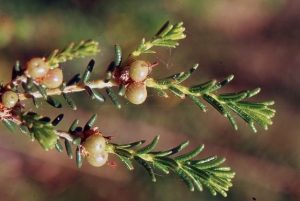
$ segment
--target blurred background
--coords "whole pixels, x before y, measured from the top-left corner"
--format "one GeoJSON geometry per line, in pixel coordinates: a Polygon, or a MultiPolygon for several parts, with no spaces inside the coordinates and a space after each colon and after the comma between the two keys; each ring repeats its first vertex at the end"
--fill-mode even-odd
{"type": "Polygon", "coordinates": [[[264,0],[260,1],[230,0],[201,1],[197,0],[129,0],[125,1],[107,0],[80,0],[8,1],[0,0],[0,81],[6,82],[10,81],[11,69],[17,59],[23,66],[30,58],[47,56],[56,48],[63,48],[71,42],[77,42],[83,39],[93,39],[99,42],[101,51],[97,56],[70,61],[61,65],[66,81],[77,73],[82,72],[90,59],[95,59],[96,65],[92,79],[102,78],[106,67],[114,58],[114,44],[118,43],[122,47],[125,57],[136,48],[142,38],[150,39],[163,24],[168,20],[173,24],[183,20],[187,38],[181,41],[177,49],[156,48],[158,54],[142,56],[151,62],[158,61],[160,65],[152,72],[155,78],[164,77],[191,68],[195,63],[199,63],[199,68],[184,84],[188,86],[205,82],[212,78],[221,79],[231,74],[235,75],[235,79],[217,93],[233,92],[261,87],[262,92],[251,100],[258,101],[274,100],[277,112],[272,126],[266,131],[257,125],[258,132],[254,133],[240,118],[236,117],[239,128],[236,132],[227,119],[206,103],[208,110],[205,114],[190,100],[181,100],[171,95],[170,99],[163,99],[154,91],[148,90],[149,97],[143,105],[134,105],[121,98],[122,109],[118,110],[109,100],[103,104],[89,98],[84,92],[71,95],[79,107],[77,111],[72,111],[67,105],[62,109],[56,109],[41,100],[39,109],[33,107],[31,101],[24,101],[27,109],[54,118],[60,113],[64,113],[65,117],[58,127],[66,130],[74,119],[78,118],[83,126],[93,113],[98,113],[98,119],[95,125],[106,135],[113,135],[115,143],[125,143],[143,139],[150,140],[159,134],[161,138],[156,150],[165,150],[171,148],[188,139],[190,144],[186,152],[203,143],[206,147],[198,159],[214,155],[227,158],[224,166],[229,166],[237,173],[226,199],[220,195],[213,197],[205,187],[204,192],[190,192],[183,182],[174,174],[165,175],[157,170],[157,182],[153,183],[144,169],[136,163],[134,171],[127,170],[124,164],[111,155],[109,161],[116,162],[118,166],[114,168],[107,166],[96,168],[85,163],[81,169],[76,168],[75,160],[69,160],[66,153],[59,153],[55,150],[45,152],[37,142],[31,142],[28,137],[20,132],[10,133],[1,123],[0,160],[0,200],[14,201],[41,200],[146,200],[188,200],[273,201],[300,200],[300,138],[299,134],[300,68],[300,15],[299,10],[300,0],[264,0]]]}

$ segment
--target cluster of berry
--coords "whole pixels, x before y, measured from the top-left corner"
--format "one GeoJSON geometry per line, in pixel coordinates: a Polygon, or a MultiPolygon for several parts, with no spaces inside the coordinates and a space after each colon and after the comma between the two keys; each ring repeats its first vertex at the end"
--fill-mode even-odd
{"type": "MultiPolygon", "coordinates": [[[[143,60],[133,60],[130,64],[126,66],[122,69],[114,74],[114,78],[121,84],[126,85],[126,89],[125,96],[127,100],[134,104],[141,104],[146,100],[147,96],[147,91],[145,82],[146,78],[150,76],[152,70],[153,64],[152,65],[148,62],[143,60]]],[[[51,89],[59,87],[63,81],[63,71],[59,68],[49,68],[44,58],[32,58],[26,65],[22,71],[25,76],[34,80],[34,82],[43,86],[46,88],[51,89]]],[[[97,167],[101,166],[105,164],[108,158],[108,154],[105,150],[105,146],[106,142],[105,138],[100,134],[93,134],[84,140],[82,148],[82,152],[86,159],[88,163],[92,165],[97,167]]],[[[18,95],[15,91],[7,90],[2,95],[2,102],[5,108],[13,108],[18,102],[18,95]]]]}
{"type": "Polygon", "coordinates": [[[146,78],[150,76],[152,69],[152,67],[156,65],[157,64],[150,64],[149,62],[142,60],[135,60],[123,69],[122,69],[120,73],[116,73],[119,84],[124,84],[126,85],[126,89],[125,96],[127,100],[134,104],[140,104],[144,102],[146,100],[147,96],[147,91],[145,82],[146,78]]]}
{"type": "MultiPolygon", "coordinates": [[[[24,74],[28,77],[33,78],[37,83],[41,84],[49,89],[58,87],[62,84],[63,80],[63,74],[61,69],[57,68],[52,69],[47,66],[45,60],[41,58],[34,58],[29,61],[24,69],[24,74]]],[[[100,134],[93,134],[86,139],[83,144],[84,150],[84,154],[86,158],[87,162],[94,166],[98,167],[104,165],[108,158],[108,154],[105,150],[105,146],[106,142],[105,138],[100,134]]],[[[18,101],[18,97],[16,93],[11,91],[6,91],[7,95],[10,96],[10,104],[12,108],[14,103],[18,101]]],[[[8,96],[2,96],[3,99],[8,96]]]]}
{"type": "MultiPolygon", "coordinates": [[[[30,78],[34,79],[35,82],[41,84],[47,88],[51,89],[52,88],[56,88],[60,86],[62,84],[63,80],[63,74],[62,70],[58,68],[54,68],[52,69],[48,67],[44,59],[40,58],[34,58],[27,62],[25,69],[24,67],[24,75],[25,75],[30,78]]],[[[1,100],[4,107],[9,108],[13,108],[18,102],[18,95],[17,93],[13,91],[7,90],[2,95],[1,100]]]]}
{"type": "Polygon", "coordinates": [[[103,134],[94,134],[90,136],[84,141],[83,148],[84,146],[84,150],[83,152],[88,163],[92,165],[92,166],[99,167],[103,165],[107,162],[108,156],[108,152],[105,151],[106,140],[105,139],[102,135],[103,134]]]}
{"type": "Polygon", "coordinates": [[[56,88],[60,86],[62,84],[63,80],[63,75],[62,70],[58,68],[54,68],[52,69],[47,66],[45,61],[41,58],[32,58],[27,64],[25,68],[25,76],[33,78],[37,82],[43,85],[48,88],[56,88]]]}

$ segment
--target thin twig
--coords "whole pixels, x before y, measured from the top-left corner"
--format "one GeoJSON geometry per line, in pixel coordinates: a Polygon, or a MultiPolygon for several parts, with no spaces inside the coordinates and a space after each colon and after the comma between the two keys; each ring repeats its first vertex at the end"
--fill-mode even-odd
{"type": "MultiPolygon", "coordinates": [[[[100,79],[101,80],[97,80],[88,82],[85,84],[81,82],[75,85],[68,86],[62,91],[61,92],[60,88],[50,89],[46,90],[47,94],[47,95],[51,96],[56,95],[60,95],[63,93],[68,93],[84,91],[85,90],[84,86],[88,86],[91,88],[95,88],[100,89],[109,87],[118,86],[118,84],[114,81],[112,81],[112,80],[106,83],[105,84],[104,80],[100,79]]],[[[33,96],[36,98],[40,98],[43,96],[40,94],[41,93],[37,91],[30,94],[24,93],[19,94],[19,100],[23,100],[31,98],[33,96]]]]}

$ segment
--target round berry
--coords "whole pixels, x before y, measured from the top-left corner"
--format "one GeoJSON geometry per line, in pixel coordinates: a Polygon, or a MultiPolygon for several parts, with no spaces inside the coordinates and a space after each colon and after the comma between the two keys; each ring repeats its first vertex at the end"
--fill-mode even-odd
{"type": "Polygon", "coordinates": [[[95,154],[89,154],[86,158],[87,162],[93,166],[98,167],[102,166],[107,162],[108,158],[108,153],[104,151],[103,152],[95,154]]]}
{"type": "Polygon", "coordinates": [[[103,136],[99,134],[95,134],[90,136],[85,140],[84,145],[85,149],[90,153],[93,154],[97,154],[102,152],[106,150],[105,149],[106,142],[103,136]]]}
{"type": "Polygon", "coordinates": [[[50,69],[48,72],[43,78],[42,84],[48,88],[56,88],[60,86],[62,84],[63,80],[63,75],[62,70],[58,68],[53,68],[55,69],[50,69]]]}
{"type": "Polygon", "coordinates": [[[5,107],[9,108],[13,108],[15,106],[18,101],[18,97],[17,93],[16,93],[12,91],[7,91],[3,93],[1,99],[2,97],[2,102],[5,107]]]}
{"type": "Polygon", "coordinates": [[[44,76],[48,73],[49,69],[47,66],[45,61],[41,58],[34,58],[27,62],[27,64],[25,72],[27,75],[27,76],[31,77],[35,79],[35,78],[39,78],[44,76]]]}
{"type": "Polygon", "coordinates": [[[146,85],[143,83],[139,82],[129,83],[126,89],[125,95],[128,101],[129,101],[134,104],[140,104],[144,102],[146,100],[147,96],[147,92],[146,85]]]}
{"type": "Polygon", "coordinates": [[[145,80],[149,73],[149,69],[150,63],[146,61],[142,60],[137,60],[133,62],[129,65],[129,75],[131,79],[137,82],[139,82],[145,80]]]}

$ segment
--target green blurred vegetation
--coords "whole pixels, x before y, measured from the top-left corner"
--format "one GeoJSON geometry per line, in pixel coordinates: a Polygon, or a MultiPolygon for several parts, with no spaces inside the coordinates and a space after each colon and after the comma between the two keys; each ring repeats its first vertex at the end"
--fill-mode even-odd
{"type": "MultiPolygon", "coordinates": [[[[117,110],[110,101],[100,104],[81,93],[71,95],[79,107],[77,111],[71,111],[67,106],[63,109],[54,109],[41,101],[43,108],[35,109],[28,100],[25,107],[54,118],[59,113],[65,113],[66,117],[60,127],[66,129],[76,117],[83,123],[95,112],[99,115],[96,125],[107,135],[115,135],[115,142],[122,143],[143,139],[149,140],[158,134],[162,137],[157,148],[168,149],[187,139],[191,141],[191,149],[204,142],[206,147],[200,158],[214,154],[227,158],[226,164],[237,173],[227,198],[221,196],[213,197],[205,188],[203,193],[189,192],[184,183],[173,174],[166,176],[157,176],[157,183],[152,183],[146,172],[135,163],[135,171],[128,171],[117,158],[111,157],[118,165],[115,169],[108,167],[94,168],[85,163],[82,169],[76,170],[75,160],[68,160],[66,154],[60,154],[54,150],[46,152],[36,143],[30,142],[28,137],[20,133],[12,134],[2,125],[0,148],[0,200],[7,200],[160,200],[228,200],[232,201],[249,200],[262,200],[283,201],[300,199],[299,112],[300,60],[300,27],[299,0],[230,1],[166,0],[159,1],[133,0],[122,1],[110,0],[35,1],[31,0],[25,1],[10,0],[0,2],[0,80],[7,83],[14,61],[19,60],[23,66],[30,58],[47,56],[54,49],[63,47],[73,41],[77,42],[83,39],[93,39],[99,42],[101,52],[94,57],[96,64],[95,73],[92,78],[102,77],[105,69],[114,57],[114,44],[118,43],[124,51],[124,57],[135,48],[143,37],[150,38],[167,19],[172,23],[183,21],[186,28],[187,38],[181,41],[179,47],[173,50],[165,49],[157,49],[158,54],[142,56],[152,62],[157,61],[161,64],[153,72],[154,77],[164,77],[190,68],[194,63],[199,63],[199,69],[186,81],[186,85],[204,82],[212,78],[221,79],[232,73],[236,78],[219,93],[232,92],[260,87],[263,91],[254,99],[258,101],[274,100],[277,113],[274,119],[274,123],[267,132],[260,128],[255,135],[242,120],[238,120],[239,130],[235,132],[229,122],[210,106],[208,112],[204,114],[191,100],[180,100],[174,96],[165,100],[149,89],[149,97],[144,105],[133,105],[121,98],[122,110],[117,110]]],[[[61,66],[67,79],[83,70],[91,58],[70,61],[61,66]]]]}

